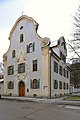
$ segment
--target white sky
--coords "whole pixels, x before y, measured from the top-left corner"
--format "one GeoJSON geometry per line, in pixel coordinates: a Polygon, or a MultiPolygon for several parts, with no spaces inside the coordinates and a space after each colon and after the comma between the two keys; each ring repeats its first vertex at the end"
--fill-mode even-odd
{"type": "Polygon", "coordinates": [[[21,16],[21,12],[24,11],[24,14],[35,19],[38,24],[39,24],[38,33],[41,37],[48,37],[52,40],[57,39],[62,35],[67,39],[65,40],[69,39],[69,35],[72,27],[71,25],[72,17],[71,17],[75,12],[77,7],[80,0],[0,0],[0,33],[0,61],[2,61],[2,57],[5,52],[7,52],[7,51],[9,47],[9,42],[8,38],[9,34],[10,31],[17,19],[21,16]]]}

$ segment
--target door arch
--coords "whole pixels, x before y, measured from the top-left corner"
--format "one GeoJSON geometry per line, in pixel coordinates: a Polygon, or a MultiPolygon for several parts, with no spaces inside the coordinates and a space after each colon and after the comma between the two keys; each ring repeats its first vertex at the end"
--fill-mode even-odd
{"type": "Polygon", "coordinates": [[[25,83],[22,81],[20,81],[19,84],[19,96],[25,96],[25,83]]]}

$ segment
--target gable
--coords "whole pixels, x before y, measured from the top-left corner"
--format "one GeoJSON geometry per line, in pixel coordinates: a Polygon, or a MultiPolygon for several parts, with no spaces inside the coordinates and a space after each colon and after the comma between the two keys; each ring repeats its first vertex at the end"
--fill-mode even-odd
{"type": "MultiPolygon", "coordinates": [[[[9,41],[11,39],[12,35],[18,24],[22,21],[26,21],[29,22],[25,24],[32,23],[33,25],[35,30],[39,29],[38,28],[38,23],[32,18],[25,15],[22,15],[22,16],[18,18],[11,30],[9,36],[9,41]]],[[[24,26],[22,25],[24,24],[22,24],[19,29],[21,30],[24,26]]]]}

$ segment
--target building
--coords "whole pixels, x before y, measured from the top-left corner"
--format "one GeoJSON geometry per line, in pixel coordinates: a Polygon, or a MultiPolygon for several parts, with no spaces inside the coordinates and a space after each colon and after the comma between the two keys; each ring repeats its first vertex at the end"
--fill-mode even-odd
{"type": "Polygon", "coordinates": [[[80,59],[79,58],[75,58],[75,60],[74,58],[71,65],[70,63],[71,73],[70,84],[74,86],[74,88],[80,88],[80,59]]]}
{"type": "Polygon", "coordinates": [[[4,76],[3,69],[3,65],[1,61],[0,63],[0,95],[3,95],[4,87],[4,79],[3,81],[4,76]]]}
{"type": "Polygon", "coordinates": [[[10,45],[8,51],[4,54],[3,58],[4,64],[4,95],[20,96],[39,97],[44,97],[53,98],[53,97],[62,95],[69,94],[69,90],[70,74],[70,70],[66,64],[66,59],[67,53],[66,44],[65,40],[63,36],[56,42],[58,44],[51,44],[51,42],[49,38],[42,38],[37,34],[38,24],[34,19],[25,15],[22,15],[15,23],[9,35],[10,45]]]}

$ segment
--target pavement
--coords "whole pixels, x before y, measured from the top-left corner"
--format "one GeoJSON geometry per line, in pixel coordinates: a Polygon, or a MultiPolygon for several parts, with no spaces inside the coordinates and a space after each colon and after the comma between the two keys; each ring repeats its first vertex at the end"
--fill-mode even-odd
{"type": "Polygon", "coordinates": [[[4,99],[9,100],[15,100],[25,102],[34,102],[45,103],[56,104],[65,105],[69,105],[80,106],[80,101],[76,101],[66,100],[66,97],[68,96],[57,98],[51,98],[53,99],[45,98],[36,98],[24,97],[20,97],[6,96],[1,96],[1,100],[2,99],[6,100],[4,99]]]}

